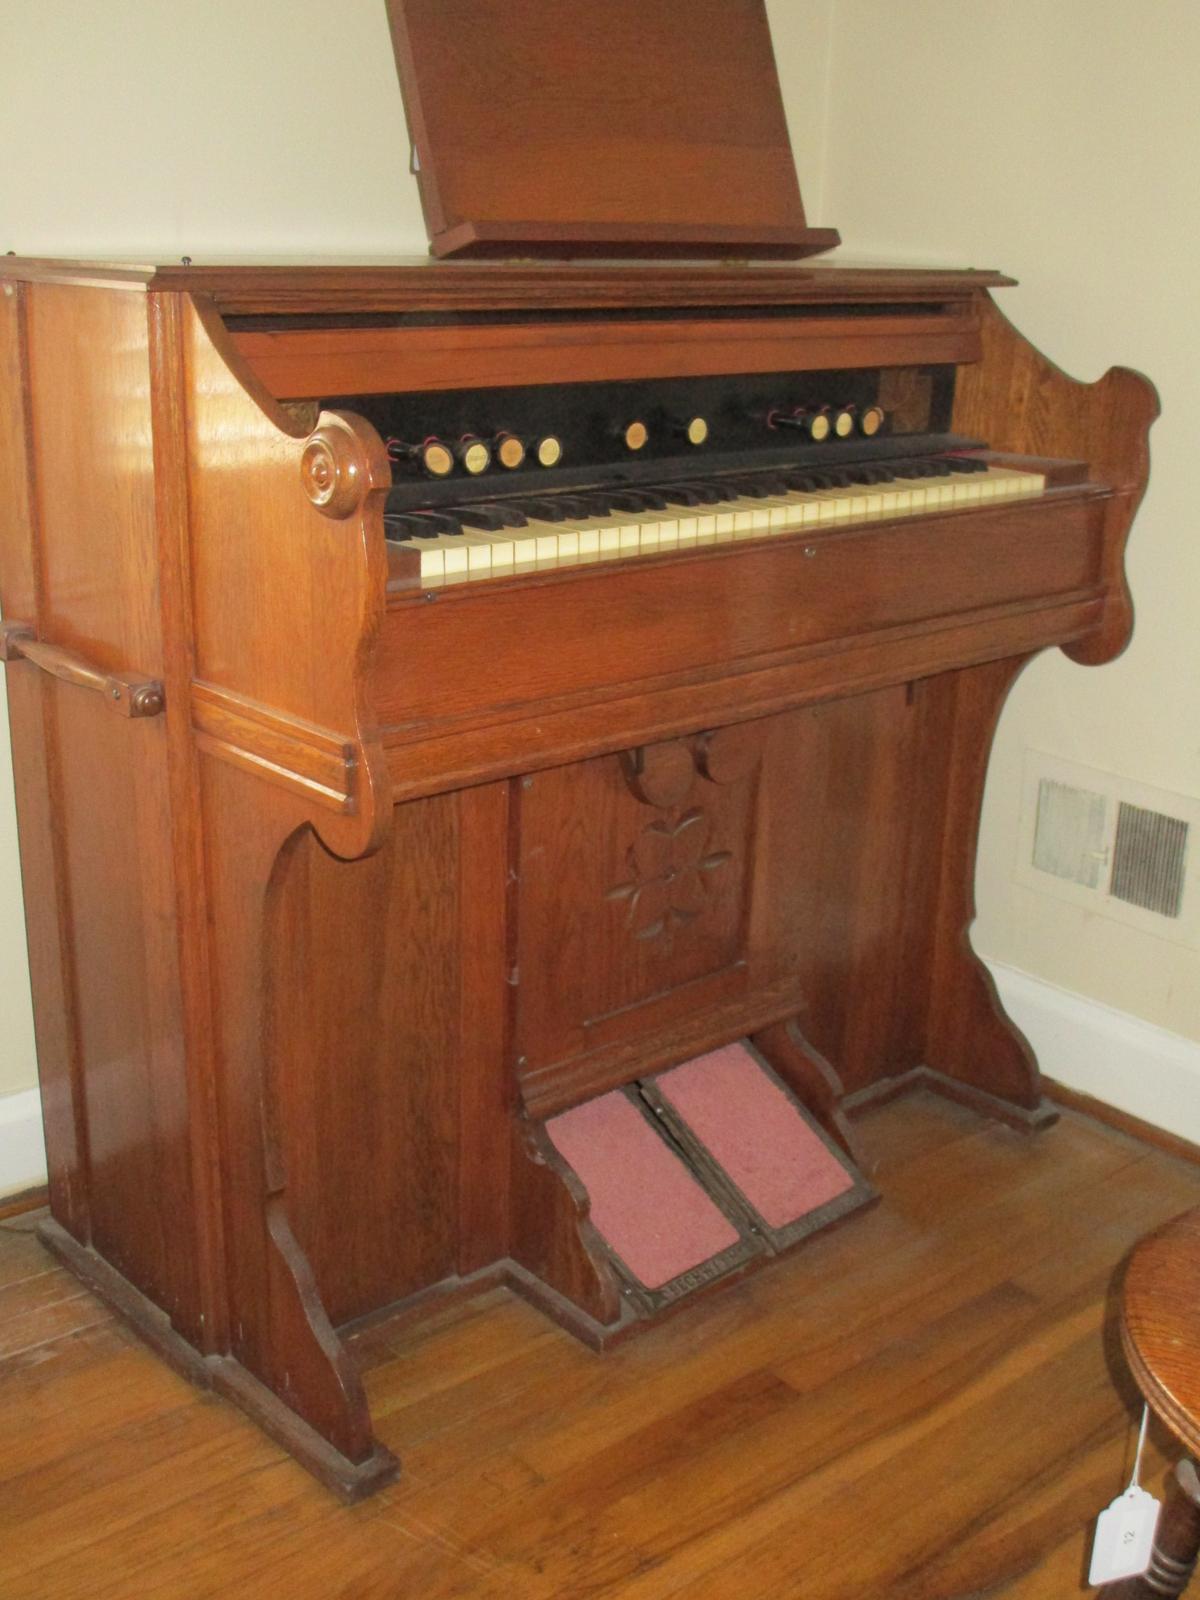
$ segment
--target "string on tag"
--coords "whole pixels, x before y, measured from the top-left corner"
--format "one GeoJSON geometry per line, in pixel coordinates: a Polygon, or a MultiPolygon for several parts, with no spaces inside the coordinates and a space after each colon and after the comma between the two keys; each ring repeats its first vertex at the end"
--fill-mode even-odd
{"type": "Polygon", "coordinates": [[[1149,1569],[1160,1508],[1159,1502],[1138,1484],[1147,1430],[1149,1407],[1144,1405],[1132,1472],[1128,1487],[1098,1516],[1087,1583],[1093,1586],[1101,1586],[1144,1573],[1149,1569]]]}
{"type": "Polygon", "coordinates": [[[1141,1422],[1130,1481],[1128,1487],[1132,1489],[1137,1488],[1139,1481],[1140,1469],[1147,1431],[1149,1412],[1148,1404],[1144,1403],[1141,1422]]]}

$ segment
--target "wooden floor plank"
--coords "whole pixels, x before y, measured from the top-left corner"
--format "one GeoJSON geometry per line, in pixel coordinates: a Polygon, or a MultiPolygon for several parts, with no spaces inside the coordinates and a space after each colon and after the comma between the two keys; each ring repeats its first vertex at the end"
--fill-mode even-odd
{"type": "MultiPolygon", "coordinates": [[[[36,1246],[27,1222],[0,1224],[0,1594],[7,1600],[274,1600],[390,1600],[409,1593],[425,1600],[739,1600],[752,1594],[815,1600],[1056,1600],[1080,1592],[1090,1520],[1125,1483],[1136,1422],[1132,1391],[1112,1338],[1114,1275],[1135,1239],[1200,1199],[1200,1170],[1075,1113],[1033,1140],[924,1093],[871,1111],[859,1127],[882,1204],[600,1358],[502,1290],[434,1309],[424,1321],[372,1328],[360,1344],[378,1364],[365,1377],[379,1435],[404,1457],[403,1478],[363,1506],[344,1510],[228,1405],[196,1392],[161,1366],[36,1246]]],[[[1170,1440],[1153,1435],[1145,1475],[1163,1477],[1170,1440]]]]}

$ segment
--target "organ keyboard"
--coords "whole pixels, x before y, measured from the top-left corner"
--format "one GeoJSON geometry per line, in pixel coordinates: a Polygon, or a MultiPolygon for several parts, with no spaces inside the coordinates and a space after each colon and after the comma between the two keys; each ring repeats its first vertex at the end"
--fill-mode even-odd
{"type": "Polygon", "coordinates": [[[729,475],[644,487],[564,491],[551,498],[509,498],[385,512],[384,523],[392,549],[417,567],[422,587],[669,552],[676,549],[795,533],[820,526],[929,514],[1038,494],[1045,488],[1045,474],[991,463],[979,455],[912,457],[900,462],[729,475]]]}

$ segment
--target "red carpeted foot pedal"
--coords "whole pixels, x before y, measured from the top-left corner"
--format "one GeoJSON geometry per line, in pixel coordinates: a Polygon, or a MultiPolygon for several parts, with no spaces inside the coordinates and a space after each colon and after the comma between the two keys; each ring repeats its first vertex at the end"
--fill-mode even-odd
{"type": "Polygon", "coordinates": [[[673,1134],[698,1170],[709,1175],[709,1188],[731,1187],[735,1201],[775,1249],[782,1249],[874,1199],[873,1189],[755,1049],[740,1040],[647,1080],[640,1087],[647,1102],[664,1113],[673,1134]]]}
{"type": "Polygon", "coordinates": [[[784,1248],[873,1199],[873,1190],[753,1047],[740,1041],[622,1090],[611,1092],[550,1119],[545,1126],[552,1143],[582,1183],[590,1199],[590,1221],[634,1303],[647,1313],[745,1265],[755,1255],[784,1248]]]}
{"type": "Polygon", "coordinates": [[[545,1126],[552,1143],[580,1179],[589,1196],[591,1222],[636,1303],[649,1312],[741,1265],[763,1248],[741,1218],[736,1223],[680,1155],[656,1130],[634,1091],[616,1090],[550,1119],[545,1126]]]}

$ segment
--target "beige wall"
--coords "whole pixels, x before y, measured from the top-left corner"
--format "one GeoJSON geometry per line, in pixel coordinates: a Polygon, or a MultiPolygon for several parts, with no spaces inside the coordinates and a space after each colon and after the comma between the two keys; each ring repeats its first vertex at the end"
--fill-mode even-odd
{"type": "Polygon", "coordinates": [[[1073,375],[1093,380],[1114,362],[1145,370],[1159,387],[1164,412],[1152,435],[1153,479],[1130,545],[1129,566],[1137,611],[1135,640],[1120,661],[1101,670],[1077,667],[1058,654],[1037,660],[1020,680],[1004,716],[990,774],[978,880],[977,948],[992,957],[1195,1039],[1200,1039],[1200,955],[1013,883],[1023,753],[1028,747],[1192,797],[1200,794],[1200,544],[1195,534],[1196,426],[1200,411],[1200,308],[1195,265],[1200,256],[1200,128],[1194,79],[1200,56],[1200,9],[1190,0],[1131,6],[1119,0],[934,0],[836,0],[824,199],[827,220],[841,229],[848,248],[886,257],[1003,268],[1022,281],[999,300],[1027,336],[1073,375]]]}

